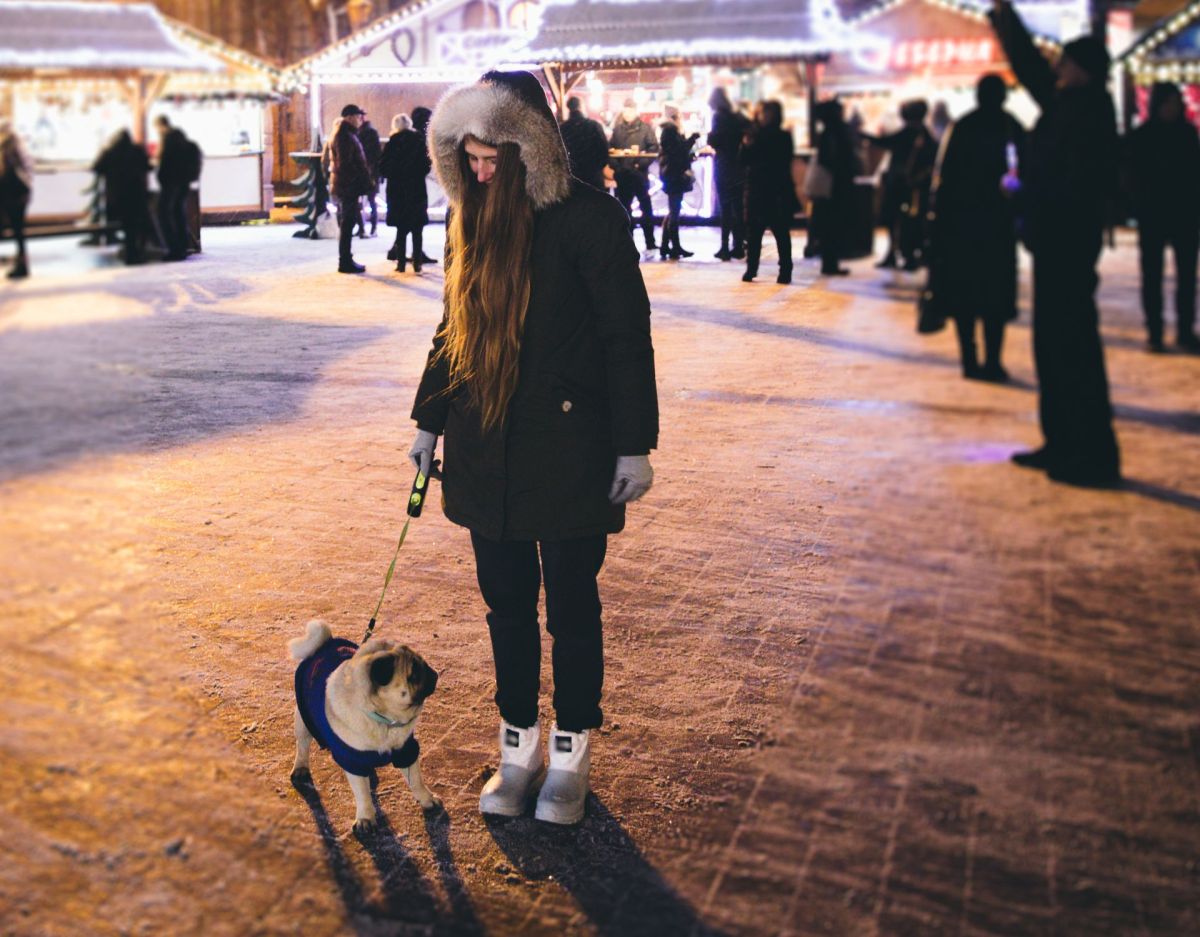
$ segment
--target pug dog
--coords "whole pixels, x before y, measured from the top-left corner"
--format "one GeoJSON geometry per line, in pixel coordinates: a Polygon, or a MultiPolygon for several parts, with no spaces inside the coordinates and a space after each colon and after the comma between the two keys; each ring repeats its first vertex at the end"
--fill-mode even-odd
{"type": "Polygon", "coordinates": [[[400,769],[420,806],[427,812],[439,808],[442,801],[424,784],[418,760],[420,749],[413,731],[424,703],[436,688],[438,675],[417,652],[392,640],[370,639],[360,647],[345,639],[335,638],[323,621],[309,621],[304,635],[288,642],[290,656],[298,662],[295,678],[296,701],[295,720],[296,756],[290,779],[298,786],[312,783],[309,762],[312,741],[329,750],[335,762],[345,771],[356,803],[355,833],[369,833],[374,829],[376,813],[371,794],[371,779],[376,768],[391,764],[400,769]]]}

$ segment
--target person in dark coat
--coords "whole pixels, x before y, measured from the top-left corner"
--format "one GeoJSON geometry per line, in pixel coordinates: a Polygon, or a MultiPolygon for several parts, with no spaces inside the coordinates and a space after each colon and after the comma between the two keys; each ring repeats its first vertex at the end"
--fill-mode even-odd
{"type": "Polygon", "coordinates": [[[995,74],[983,76],[977,84],[977,107],[948,128],[936,174],[931,263],[938,266],[934,284],[941,293],[936,300],[955,320],[960,348],[963,376],[1002,383],[1009,378],[1001,362],[1005,325],[1017,316],[1017,238],[1013,195],[1004,184],[1020,161],[1025,135],[1023,128],[1003,107],[1007,92],[1003,78],[995,74]],[[983,366],[978,361],[975,323],[982,322],[985,352],[983,366]]]}
{"type": "Polygon", "coordinates": [[[160,135],[157,175],[159,186],[158,219],[166,250],[165,261],[181,261],[187,258],[190,245],[187,214],[187,199],[190,186],[196,177],[190,151],[193,146],[181,129],[173,127],[166,115],[160,115],[155,122],[160,135]]]}
{"type": "Polygon", "coordinates": [[[1138,228],[1142,303],[1151,351],[1163,352],[1163,254],[1168,245],[1174,254],[1176,283],[1175,301],[1177,348],[1194,353],[1200,351],[1200,340],[1195,333],[1197,260],[1200,252],[1200,134],[1187,118],[1185,104],[1177,85],[1160,81],[1152,86],[1147,121],[1129,134],[1127,141],[1127,170],[1138,228]]]}
{"type": "Polygon", "coordinates": [[[679,221],[684,195],[694,188],[694,176],[691,169],[693,161],[692,148],[698,138],[698,132],[684,138],[674,120],[665,120],[661,126],[660,135],[659,175],[663,190],[668,198],[668,212],[663,221],[660,244],[660,252],[663,259],[679,259],[693,256],[693,252],[682,249],[679,237],[679,221]]]}
{"type": "Polygon", "coordinates": [[[150,161],[145,148],[134,142],[128,130],[121,129],[93,163],[92,171],[104,179],[106,203],[109,221],[120,221],[124,243],[123,255],[126,264],[137,264],[143,261],[144,241],[149,219],[148,196],[148,176],[150,169],[150,161]]]}
{"type": "Polygon", "coordinates": [[[883,269],[897,266],[897,250],[903,260],[904,269],[912,271],[920,268],[925,239],[925,226],[934,165],[937,153],[937,142],[924,123],[929,107],[923,99],[902,103],[901,110],[902,128],[894,133],[882,136],[863,134],[863,138],[890,154],[888,167],[884,174],[881,222],[888,230],[889,240],[887,252],[876,266],[883,269]]]}
{"type": "Polygon", "coordinates": [[[744,190],[745,170],[737,158],[742,139],[750,129],[750,122],[740,113],[734,109],[725,90],[718,87],[711,94],[708,103],[713,112],[712,123],[707,142],[714,152],[713,161],[721,228],[721,247],[715,256],[723,261],[745,258],[744,190]]]}
{"type": "MultiPolygon", "coordinates": [[[[421,273],[424,261],[423,244],[423,228],[428,223],[426,178],[432,167],[423,134],[413,129],[412,121],[408,115],[400,114],[393,121],[393,133],[383,151],[380,164],[380,172],[386,180],[387,210],[386,223],[396,229],[395,243],[388,256],[396,260],[397,272],[404,272],[406,265],[406,240],[411,233],[413,266],[414,272],[421,273]]],[[[428,121],[428,109],[418,108],[427,112],[424,120],[428,121]]]]}
{"type": "Polygon", "coordinates": [[[352,245],[355,228],[361,226],[361,210],[360,199],[371,192],[376,183],[357,133],[365,112],[352,103],[342,109],[341,121],[329,142],[330,192],[339,207],[339,258],[338,273],[362,273],[366,267],[357,263],[352,256],[352,245]]]}
{"type": "Polygon", "coordinates": [[[28,204],[31,199],[34,165],[21,141],[7,119],[0,119],[0,228],[6,224],[11,227],[17,251],[12,268],[5,276],[9,279],[20,279],[29,276],[29,269],[25,235],[25,222],[28,204]]]}
{"type": "MultiPolygon", "coordinates": [[[[379,168],[382,151],[381,141],[379,133],[364,115],[362,123],[357,132],[371,175],[373,186],[370,192],[366,195],[370,221],[370,237],[375,237],[377,233],[378,212],[377,199],[381,174],[379,168]]],[[[358,234],[361,239],[367,237],[365,219],[360,217],[358,234]]]]}
{"type": "Polygon", "coordinates": [[[817,141],[816,163],[828,173],[832,181],[829,196],[813,198],[813,225],[821,258],[821,274],[826,275],[849,275],[849,269],[840,266],[840,261],[847,252],[848,222],[853,213],[854,197],[854,181],[860,169],[855,136],[845,121],[841,101],[831,100],[817,105],[816,116],[822,128],[817,141]]]}
{"type": "Polygon", "coordinates": [[[1070,484],[1109,486],[1120,480],[1119,451],[1114,431],[1095,292],[1099,280],[1096,271],[1109,204],[1115,189],[1118,148],[1113,102],[1105,87],[1109,58],[1101,42],[1090,35],[1065,44],[1056,68],[1047,63],[1011,4],[997,0],[991,12],[992,23],[1015,73],[1042,111],[1030,138],[1021,177],[1024,201],[1023,236],[1034,257],[1033,339],[1040,394],[1039,407],[1044,445],[1035,451],[1013,454],[1016,464],[1047,470],[1050,478],[1070,484]]]}
{"type": "Polygon", "coordinates": [[[570,824],[582,818],[588,783],[590,732],[602,724],[602,633],[597,578],[610,536],[625,525],[626,504],[647,492],[653,478],[648,453],[657,446],[658,415],[649,303],[625,213],[615,201],[571,177],[558,126],[538,79],[525,72],[489,72],[479,83],[452,89],[438,104],[430,128],[434,167],[450,201],[444,314],[417,391],[413,415],[419,429],[410,456],[421,473],[429,472],[438,435],[444,437],[443,504],[446,517],[470,531],[494,654],[500,726],[500,766],[483,790],[479,809],[488,814],[520,815],[544,770],[538,715],[540,640],[537,613],[540,585],[544,581],[548,630],[553,637],[554,710],[557,724],[551,735],[548,774],[537,799],[536,818],[570,824]]]}
{"type": "Polygon", "coordinates": [[[614,126],[609,144],[613,150],[627,150],[637,147],[640,153],[648,155],[613,157],[613,164],[617,198],[627,212],[631,231],[634,225],[632,202],[636,198],[640,207],[640,223],[645,239],[645,248],[648,252],[656,248],[654,233],[654,217],[649,192],[648,170],[658,150],[658,143],[651,127],[640,118],[635,100],[628,97],[614,126]]]}
{"type": "Polygon", "coordinates": [[[574,176],[604,193],[604,170],[609,161],[608,140],[602,125],[598,122],[585,116],[582,111],[582,102],[579,97],[573,96],[567,99],[568,117],[561,125],[560,130],[574,176]]]}
{"type": "Polygon", "coordinates": [[[745,200],[745,215],[747,230],[747,267],[742,279],[748,283],[758,275],[763,235],[768,228],[774,237],[779,257],[778,283],[791,283],[792,272],[791,221],[799,207],[792,174],[794,143],[791,133],[782,127],[783,111],[779,101],[768,100],[758,103],[753,127],[744,136],[739,152],[739,159],[746,171],[745,200]]]}

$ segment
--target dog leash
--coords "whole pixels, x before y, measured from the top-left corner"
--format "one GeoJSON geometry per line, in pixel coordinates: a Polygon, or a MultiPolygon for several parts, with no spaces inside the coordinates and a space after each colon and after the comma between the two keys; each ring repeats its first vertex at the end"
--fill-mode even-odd
{"type": "Polygon", "coordinates": [[[408,517],[402,529],[395,552],[386,573],[380,598],[370,620],[360,645],[370,639],[376,626],[376,621],[394,573],[400,552],[404,544],[412,519],[421,515],[431,477],[438,477],[439,460],[432,460],[429,477],[418,469],[407,504],[408,517]]]}

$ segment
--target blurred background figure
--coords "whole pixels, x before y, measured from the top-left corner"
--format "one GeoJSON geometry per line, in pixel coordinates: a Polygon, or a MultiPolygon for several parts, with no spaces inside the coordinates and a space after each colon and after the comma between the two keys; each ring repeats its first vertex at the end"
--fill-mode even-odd
{"type": "Polygon", "coordinates": [[[366,268],[354,260],[352,252],[354,230],[361,225],[361,199],[370,192],[375,184],[371,169],[368,164],[357,131],[366,115],[356,104],[349,104],[342,108],[341,119],[328,143],[328,157],[330,192],[339,207],[339,256],[338,273],[362,273],[366,268]]]}
{"type": "Polygon", "coordinates": [[[29,268],[25,237],[26,211],[32,194],[33,162],[9,121],[0,118],[0,227],[9,226],[17,249],[12,268],[6,275],[8,279],[19,279],[29,276],[29,268]]]}
{"type": "Polygon", "coordinates": [[[631,230],[633,226],[632,203],[636,197],[640,208],[640,225],[643,231],[646,251],[655,250],[654,219],[649,192],[648,170],[658,151],[658,143],[651,127],[641,119],[635,99],[627,98],[614,125],[609,146],[615,150],[637,150],[636,154],[612,158],[617,197],[629,215],[631,230]]]}
{"type": "Polygon", "coordinates": [[[370,237],[377,236],[378,209],[377,202],[380,174],[379,167],[382,149],[380,135],[370,122],[365,115],[358,131],[358,137],[363,149],[372,180],[372,188],[366,195],[367,214],[360,216],[358,235],[362,239],[368,236],[366,228],[366,219],[369,214],[370,222],[370,237]]]}
{"type": "Polygon", "coordinates": [[[1200,341],[1195,332],[1197,259],[1200,248],[1200,136],[1188,117],[1181,93],[1177,85],[1160,81],[1152,86],[1147,121],[1128,135],[1126,150],[1126,172],[1138,226],[1141,276],[1141,294],[1150,350],[1158,352],[1164,351],[1163,282],[1165,248],[1170,245],[1174,258],[1176,283],[1175,304],[1177,348],[1191,353],[1200,352],[1200,341]]]}
{"type": "Polygon", "coordinates": [[[1018,121],[1003,109],[1008,90],[999,74],[982,77],[977,86],[977,107],[950,127],[935,176],[934,219],[930,242],[933,287],[942,294],[936,300],[956,322],[963,372],[965,378],[1002,382],[1009,379],[1001,361],[1005,325],[1017,316],[1017,247],[1014,196],[1003,187],[1005,176],[1019,165],[1025,134],[1018,121]],[[977,359],[976,323],[982,322],[985,355],[982,367],[977,359]]]}
{"type": "Polygon", "coordinates": [[[750,128],[750,122],[740,113],[735,111],[724,88],[713,89],[708,102],[713,113],[711,127],[707,140],[714,153],[714,169],[721,229],[721,246],[715,256],[723,261],[745,258],[744,201],[745,171],[738,159],[738,151],[743,137],[750,128]]]}
{"type": "Polygon", "coordinates": [[[608,140],[603,127],[599,122],[585,116],[582,110],[582,101],[577,95],[567,99],[568,117],[560,126],[563,141],[566,148],[572,173],[575,177],[601,191],[605,191],[604,170],[608,163],[608,140]]]}
{"type": "MultiPolygon", "coordinates": [[[[432,167],[423,133],[414,129],[412,120],[407,114],[398,114],[392,121],[392,134],[383,150],[380,165],[380,172],[386,180],[387,213],[386,224],[396,229],[395,242],[387,257],[396,261],[396,271],[403,272],[406,267],[406,240],[411,234],[413,270],[420,274],[424,263],[423,242],[423,227],[428,223],[426,178],[432,167]]],[[[426,126],[430,115],[429,109],[420,107],[413,110],[426,126]]]]}
{"type": "Polygon", "coordinates": [[[660,254],[663,259],[679,259],[693,256],[693,252],[683,250],[679,236],[679,221],[684,194],[694,188],[694,176],[691,168],[693,160],[692,148],[700,134],[694,133],[685,138],[680,131],[678,122],[670,117],[668,112],[668,118],[662,123],[660,132],[659,175],[663,190],[668,199],[668,211],[663,221],[660,245],[660,254]]]}
{"type": "Polygon", "coordinates": [[[930,130],[935,140],[940,143],[953,122],[946,101],[939,100],[933,106],[929,121],[930,130]]]}
{"type": "Polygon", "coordinates": [[[854,206],[854,181],[860,170],[855,132],[844,120],[843,106],[837,99],[818,103],[815,115],[821,126],[811,170],[813,183],[819,186],[820,192],[810,186],[809,193],[812,204],[811,222],[821,258],[821,274],[826,275],[848,275],[850,271],[840,266],[840,260],[847,254],[848,226],[854,206]]]}
{"type": "Polygon", "coordinates": [[[190,245],[187,214],[187,199],[191,184],[200,178],[202,155],[198,145],[187,138],[181,129],[174,127],[166,116],[160,115],[155,122],[160,138],[157,177],[159,184],[158,220],[166,251],[165,261],[181,261],[187,258],[190,245]]]}
{"type": "Polygon", "coordinates": [[[883,176],[883,198],[881,222],[888,230],[889,240],[887,251],[877,266],[883,268],[897,267],[897,252],[901,255],[905,270],[916,270],[920,265],[920,252],[924,243],[925,218],[937,148],[937,142],[924,123],[929,108],[924,99],[902,103],[900,110],[903,127],[894,133],[882,136],[863,135],[869,142],[889,153],[888,167],[883,176]]]}
{"type": "Polygon", "coordinates": [[[747,267],[742,279],[747,283],[757,277],[764,233],[769,229],[774,237],[779,257],[778,284],[791,283],[793,267],[790,228],[792,218],[799,207],[791,170],[794,151],[792,134],[783,128],[783,111],[780,102],[773,100],[759,102],[753,126],[744,135],[738,158],[746,169],[745,212],[747,232],[747,267]]]}
{"type": "Polygon", "coordinates": [[[123,236],[123,260],[128,265],[143,263],[145,239],[149,223],[148,178],[151,167],[149,157],[144,147],[134,142],[127,129],[118,131],[93,164],[92,170],[104,179],[106,205],[108,220],[120,223],[123,236]]]}

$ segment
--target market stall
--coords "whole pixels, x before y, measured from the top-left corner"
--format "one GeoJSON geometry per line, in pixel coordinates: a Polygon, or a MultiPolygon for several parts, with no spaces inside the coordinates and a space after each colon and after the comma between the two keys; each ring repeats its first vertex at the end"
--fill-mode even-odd
{"type": "Polygon", "coordinates": [[[1157,81],[1170,81],[1179,85],[1183,94],[1189,118],[1200,128],[1200,0],[1193,0],[1176,13],[1158,22],[1127,50],[1118,63],[1119,69],[1132,87],[1132,94],[1127,96],[1129,116],[1136,116],[1138,123],[1146,119],[1151,85],[1157,81]]]}

